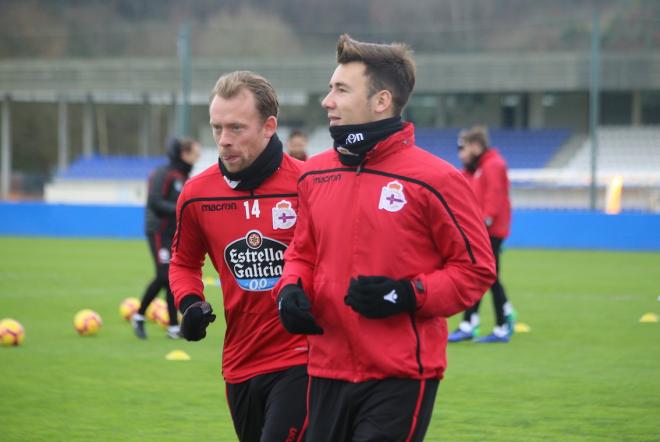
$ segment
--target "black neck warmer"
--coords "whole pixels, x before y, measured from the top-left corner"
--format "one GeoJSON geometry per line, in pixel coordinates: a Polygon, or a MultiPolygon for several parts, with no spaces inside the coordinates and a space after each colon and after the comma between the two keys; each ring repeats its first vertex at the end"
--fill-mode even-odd
{"type": "Polygon", "coordinates": [[[251,165],[241,171],[234,173],[229,172],[224,166],[221,160],[218,160],[219,166],[223,175],[226,179],[237,183],[233,188],[237,190],[253,190],[274,173],[280,166],[283,156],[283,145],[275,133],[271,138],[263,152],[259,155],[251,165]]]}
{"type": "Polygon", "coordinates": [[[180,158],[170,158],[170,164],[173,168],[178,170],[184,174],[185,176],[189,176],[191,171],[193,167],[194,166],[185,162],[180,158]]]}
{"type": "Polygon", "coordinates": [[[193,166],[185,162],[181,159],[182,149],[182,144],[180,139],[176,138],[170,138],[167,142],[166,151],[169,159],[169,163],[170,167],[179,171],[187,177],[190,173],[193,167],[193,166]]]}
{"type": "Polygon", "coordinates": [[[479,164],[480,161],[483,155],[486,151],[485,149],[482,153],[472,158],[472,159],[469,163],[465,164],[465,168],[468,172],[472,174],[475,173],[478,168],[479,164]]]}
{"type": "Polygon", "coordinates": [[[343,165],[350,166],[356,166],[362,163],[367,154],[376,144],[398,131],[402,130],[403,126],[400,116],[394,117],[363,124],[336,126],[330,126],[329,130],[334,142],[334,149],[338,152],[340,161],[343,165]]]}

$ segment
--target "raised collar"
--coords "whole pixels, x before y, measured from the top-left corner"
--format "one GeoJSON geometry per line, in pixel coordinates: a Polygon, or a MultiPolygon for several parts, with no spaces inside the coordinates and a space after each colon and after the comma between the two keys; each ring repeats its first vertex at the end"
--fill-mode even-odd
{"type": "Polygon", "coordinates": [[[413,123],[409,122],[403,122],[403,127],[400,131],[396,132],[387,138],[376,144],[374,148],[368,152],[363,163],[364,164],[377,162],[400,150],[414,146],[415,142],[414,127],[413,123]]]}

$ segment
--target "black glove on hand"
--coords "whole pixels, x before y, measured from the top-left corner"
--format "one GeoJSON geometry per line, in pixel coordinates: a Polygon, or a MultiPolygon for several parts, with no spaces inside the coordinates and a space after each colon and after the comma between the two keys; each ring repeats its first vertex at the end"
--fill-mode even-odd
{"type": "Polygon", "coordinates": [[[283,287],[277,299],[280,320],[286,330],[292,334],[323,334],[324,330],[316,322],[310,312],[311,306],[309,301],[302,287],[300,279],[297,284],[289,284],[283,287]]]}
{"type": "Polygon", "coordinates": [[[349,285],[348,294],[345,298],[345,304],[350,306],[356,312],[368,318],[375,319],[384,318],[404,312],[413,312],[416,307],[415,293],[410,281],[406,279],[396,280],[382,276],[358,276],[357,280],[352,278],[349,285]]]}
{"type": "Polygon", "coordinates": [[[198,341],[202,339],[206,336],[206,328],[210,323],[215,321],[216,317],[210,304],[201,300],[198,296],[188,295],[181,302],[180,306],[183,313],[180,327],[181,333],[186,340],[191,341],[198,341]]]}

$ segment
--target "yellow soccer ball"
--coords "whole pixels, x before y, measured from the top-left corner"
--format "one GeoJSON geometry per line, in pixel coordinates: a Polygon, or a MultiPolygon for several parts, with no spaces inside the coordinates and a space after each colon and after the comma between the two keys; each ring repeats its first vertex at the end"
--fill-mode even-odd
{"type": "Polygon", "coordinates": [[[154,322],[158,324],[163,328],[167,328],[169,325],[169,315],[168,311],[166,307],[162,307],[154,310],[153,314],[154,318],[154,322]]]}
{"type": "Polygon", "coordinates": [[[88,309],[85,309],[80,311],[75,315],[74,320],[74,326],[77,332],[82,336],[89,336],[96,335],[100,329],[102,325],[102,320],[99,314],[92,310],[88,309]]]}
{"type": "Polygon", "coordinates": [[[156,298],[151,302],[146,311],[146,317],[153,322],[158,322],[156,316],[157,316],[155,312],[160,309],[164,309],[167,310],[167,303],[161,298],[156,298]]]}
{"type": "Polygon", "coordinates": [[[23,326],[17,321],[13,319],[7,318],[0,321],[0,345],[5,346],[17,346],[21,344],[24,340],[25,336],[25,332],[23,326]]]}
{"type": "Polygon", "coordinates": [[[133,315],[138,312],[140,305],[140,301],[136,298],[131,297],[124,299],[121,303],[119,307],[119,312],[121,317],[126,320],[130,320],[133,315]]]}

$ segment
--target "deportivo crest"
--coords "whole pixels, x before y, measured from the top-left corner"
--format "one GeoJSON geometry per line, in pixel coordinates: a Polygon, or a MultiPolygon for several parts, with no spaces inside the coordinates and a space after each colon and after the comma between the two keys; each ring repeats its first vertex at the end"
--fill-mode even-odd
{"type": "Polygon", "coordinates": [[[407,202],[403,190],[403,186],[400,182],[395,180],[390,182],[382,188],[378,208],[391,212],[396,212],[402,209],[407,202]]]}
{"type": "Polygon", "coordinates": [[[281,276],[284,263],[284,256],[287,246],[282,242],[266,237],[259,230],[251,230],[244,236],[227,245],[224,252],[225,262],[241,288],[250,291],[266,291],[272,289],[281,276]]]}
{"type": "Polygon", "coordinates": [[[297,218],[296,212],[293,210],[291,202],[286,200],[282,200],[275,205],[272,210],[272,224],[274,230],[283,229],[288,229],[294,226],[296,222],[297,218]]]}

